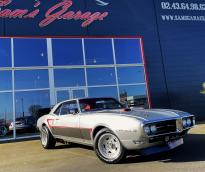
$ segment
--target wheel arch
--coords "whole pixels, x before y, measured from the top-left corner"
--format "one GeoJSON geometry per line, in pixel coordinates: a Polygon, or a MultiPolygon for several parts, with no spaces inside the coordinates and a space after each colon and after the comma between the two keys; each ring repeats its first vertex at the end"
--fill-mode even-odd
{"type": "Polygon", "coordinates": [[[94,128],[92,132],[92,137],[91,135],[93,141],[95,137],[98,132],[103,129],[108,129],[114,133],[116,134],[115,131],[112,130],[109,126],[102,124],[100,125],[99,125],[94,128]]]}
{"type": "Polygon", "coordinates": [[[52,135],[53,135],[53,133],[49,125],[45,122],[44,121],[41,125],[41,128],[45,126],[46,126],[52,135]]]}

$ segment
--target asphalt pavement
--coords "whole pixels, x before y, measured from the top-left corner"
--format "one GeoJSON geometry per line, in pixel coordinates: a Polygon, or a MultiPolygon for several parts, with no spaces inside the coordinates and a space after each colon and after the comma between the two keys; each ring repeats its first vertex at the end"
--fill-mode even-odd
{"type": "Polygon", "coordinates": [[[29,141],[16,142],[12,143],[6,143],[0,144],[0,172],[6,172],[4,171],[15,172],[83,172],[129,172],[133,171],[138,172],[196,172],[205,172],[205,124],[201,124],[194,127],[186,137],[184,145],[176,149],[176,150],[160,154],[145,157],[139,156],[132,156],[127,158],[123,163],[114,165],[109,165],[102,162],[95,156],[95,154],[91,148],[74,144],[70,145],[58,145],[56,149],[50,150],[45,150],[42,148],[39,140],[29,141]]]}

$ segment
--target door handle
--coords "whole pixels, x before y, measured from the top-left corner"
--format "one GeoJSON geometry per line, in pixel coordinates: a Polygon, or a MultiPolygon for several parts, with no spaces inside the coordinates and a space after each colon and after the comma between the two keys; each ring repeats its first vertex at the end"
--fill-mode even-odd
{"type": "Polygon", "coordinates": [[[58,119],[54,119],[57,121],[58,120],[61,120],[57,118],[58,119]]]}

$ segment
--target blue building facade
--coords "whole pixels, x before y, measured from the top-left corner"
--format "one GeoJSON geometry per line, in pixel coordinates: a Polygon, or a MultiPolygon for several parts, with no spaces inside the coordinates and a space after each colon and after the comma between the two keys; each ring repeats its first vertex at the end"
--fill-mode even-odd
{"type": "MultiPolygon", "coordinates": [[[[74,1],[66,0],[62,1],[60,0],[46,1],[46,0],[26,2],[22,0],[0,0],[0,36],[5,37],[41,37],[36,44],[36,40],[29,39],[30,43],[24,43],[25,39],[20,38],[16,38],[1,40],[0,45],[1,49],[14,49],[14,52],[8,52],[9,56],[13,54],[14,58],[4,58],[4,60],[0,60],[0,64],[4,81],[10,81],[9,77],[13,78],[16,89],[24,90],[31,89],[41,89],[48,98],[55,97],[55,102],[63,99],[65,95],[72,97],[76,93],[71,88],[74,81],[81,90],[77,90],[76,94],[89,96],[89,89],[91,95],[96,95],[96,93],[111,93],[116,95],[120,100],[120,84],[138,84],[143,83],[137,73],[142,73],[143,63],[141,58],[134,57],[134,62],[128,56],[117,59],[108,56],[104,58],[106,52],[111,51],[109,47],[95,48],[96,52],[92,50],[92,40],[80,39],[87,36],[104,37],[132,37],[141,36],[144,44],[144,55],[146,60],[147,78],[150,95],[150,100],[152,108],[172,108],[187,111],[196,115],[197,119],[204,119],[205,83],[204,77],[205,51],[204,47],[205,37],[204,29],[205,27],[205,5],[202,0],[186,1],[180,0],[176,1],[172,0],[145,0],[141,1],[131,0],[120,0],[116,1],[108,0],[82,0],[74,1]],[[72,40],[72,43],[66,43],[73,50],[77,49],[83,45],[87,52],[76,51],[70,52],[73,56],[73,59],[65,61],[64,54],[68,53],[68,48],[57,37],[65,37],[67,36],[77,38],[81,40],[72,40]],[[52,80],[52,76],[55,81],[51,86],[59,89],[49,92],[46,89],[51,87],[46,82],[46,78],[52,80]],[[122,83],[116,75],[123,74],[136,72],[136,78],[134,74],[129,78],[125,76],[122,83]],[[108,84],[112,90],[98,91],[96,85],[104,86],[108,84]],[[118,70],[118,64],[128,67],[132,67],[133,70],[118,70]],[[34,82],[31,84],[21,83],[24,78],[29,78],[34,82]],[[65,75],[74,77],[72,81],[60,79],[65,75]],[[92,80],[94,74],[98,74],[102,80],[92,80]],[[36,69],[29,72],[21,72],[22,68],[27,69],[36,69]],[[103,55],[96,60],[96,53],[103,55]],[[87,54],[89,57],[82,58],[82,53],[87,54]],[[88,76],[87,81],[82,82],[87,74],[88,76]],[[88,65],[85,73],[84,64],[88,65]],[[34,48],[42,49],[38,52],[34,48]],[[37,77],[38,83],[33,79],[37,77]],[[19,49],[15,53],[15,47],[19,49]],[[12,71],[4,71],[5,68],[12,71]],[[69,87],[69,91],[63,89],[69,87]],[[102,72],[100,67],[105,68],[102,72]],[[74,66],[70,70],[69,66],[74,66]]],[[[114,39],[110,39],[112,46],[119,46],[119,55],[124,54],[120,51],[127,47],[119,45],[114,39]]],[[[16,95],[22,112],[22,104],[27,101],[20,96],[16,95]]],[[[136,52],[142,47],[142,44],[135,42],[136,52]]],[[[3,99],[12,99],[12,94],[4,95],[3,99]]],[[[126,95],[126,91],[122,91],[121,96],[126,95]]],[[[17,113],[18,108],[11,104],[17,113]]],[[[10,85],[4,85],[0,87],[8,88],[10,85]]],[[[131,88],[128,90],[141,90],[131,88]]],[[[125,49],[129,52],[129,46],[125,49]]],[[[145,78],[144,73],[140,76],[145,78]]],[[[27,97],[26,92],[23,97],[27,97]]]]}
{"type": "Polygon", "coordinates": [[[131,106],[139,106],[148,107],[147,93],[147,89],[143,57],[142,43],[141,38],[0,38],[0,56],[2,60],[0,64],[0,128],[1,140],[14,139],[29,137],[38,136],[36,129],[36,121],[44,110],[54,105],[59,102],[70,99],[88,97],[114,97],[123,103],[127,103],[131,106]]]}

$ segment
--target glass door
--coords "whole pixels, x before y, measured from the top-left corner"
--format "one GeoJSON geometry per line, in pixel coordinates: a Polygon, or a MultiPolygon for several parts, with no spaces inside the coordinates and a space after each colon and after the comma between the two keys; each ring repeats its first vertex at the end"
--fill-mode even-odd
{"type": "Polygon", "coordinates": [[[70,99],[71,99],[70,92],[69,90],[57,90],[56,93],[56,102],[58,103],[62,101],[64,101],[70,99]]]}
{"type": "Polygon", "coordinates": [[[69,100],[69,99],[82,98],[87,97],[86,90],[85,88],[67,88],[69,89],[57,90],[56,91],[56,102],[58,103],[62,101],[69,100]]]}
{"type": "Polygon", "coordinates": [[[84,89],[73,89],[71,90],[72,96],[73,99],[78,98],[82,98],[86,97],[86,90],[84,89]]]}

